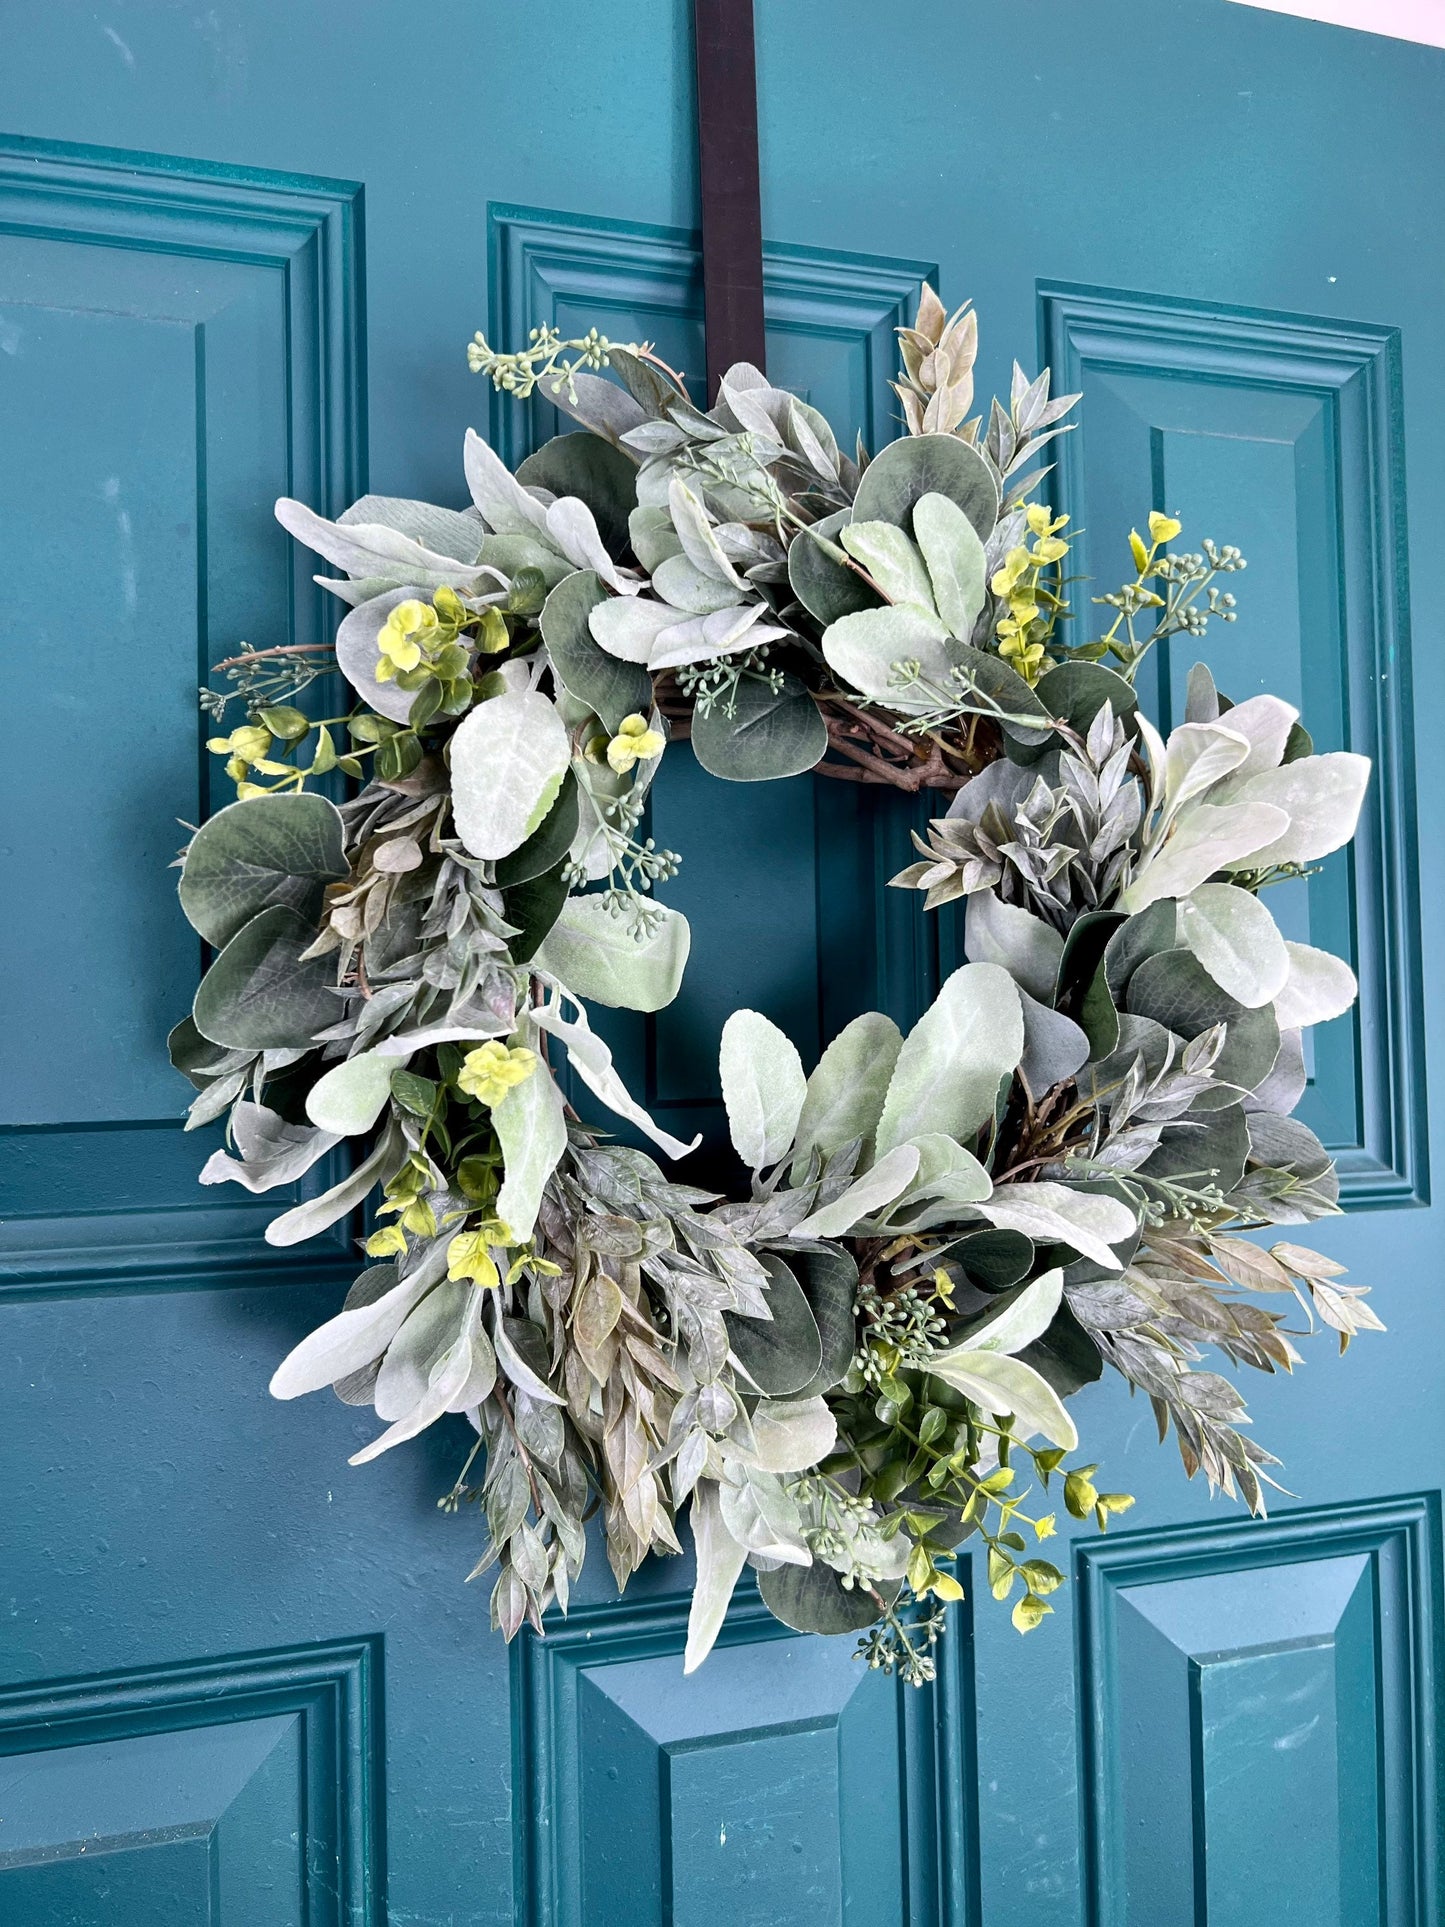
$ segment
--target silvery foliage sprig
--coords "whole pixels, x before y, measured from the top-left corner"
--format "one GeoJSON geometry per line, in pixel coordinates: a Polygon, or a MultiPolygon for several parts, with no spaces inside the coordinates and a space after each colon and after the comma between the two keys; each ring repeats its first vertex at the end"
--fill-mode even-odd
{"type": "Polygon", "coordinates": [[[1130,864],[1143,812],[1141,792],[1130,771],[1133,743],[1106,702],[1095,716],[1083,741],[1050,754],[1037,769],[1000,760],[960,791],[945,817],[931,821],[926,838],[913,831],[913,841],[926,860],[908,867],[892,880],[896,885],[925,889],[928,910],[986,888],[1065,929],[1082,913],[1114,902],[1130,864]]]}

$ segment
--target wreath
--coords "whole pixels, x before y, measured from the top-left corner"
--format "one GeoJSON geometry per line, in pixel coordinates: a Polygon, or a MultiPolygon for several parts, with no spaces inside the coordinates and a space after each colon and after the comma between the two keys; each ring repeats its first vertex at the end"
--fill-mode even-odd
{"type": "Polygon", "coordinates": [[[190,1126],[228,1117],[228,1139],[200,1175],[262,1192],[293,1183],[343,1144],[356,1150],[349,1175],[277,1216],[266,1238],[287,1247],[342,1221],[378,1191],[363,1269],[340,1310],[280,1363],[270,1388],[281,1399],[328,1387],[384,1424],[358,1465],[457,1412],[478,1436],[444,1507],[479,1506],[494,1625],[508,1637],[569,1601],[596,1512],[619,1589],[650,1553],[679,1553],[685,1508],[697,1554],[685,1667],[705,1658],[745,1564],[771,1612],[797,1630],[859,1633],[868,1663],[924,1681],[970,1536],[1021,1632],[1038,1625],[1064,1575],[1036,1551],[1056,1525],[1045,1492],[1100,1528],[1131,1503],[1082,1462],[1068,1398],[1109,1366],[1148,1398],[1186,1467],[1260,1512],[1273,1458],[1246,1434],[1244,1400],[1205,1354],[1269,1372],[1297,1361],[1278,1293],[1348,1338],[1379,1323],[1333,1262],[1297,1244],[1242,1236],[1338,1210],[1332,1160],[1292,1111],[1306,1085],[1301,1030],[1346,1011],[1357,987],[1345,962],[1280,935],[1264,895],[1352,837],[1369,773],[1363,756],[1315,752],[1294,708],[1270,694],[1231,704],[1201,664],[1189,677],[1186,719],[1164,741],[1137,704],[1137,672],[1155,644],[1234,620],[1235,547],[1179,551],[1180,521],[1155,510],[1097,624],[1068,620],[1069,520],[1034,497],[1074,402],[1015,367],[1009,400],[971,417],[976,317],[925,292],[896,386],[908,431],[873,456],[845,453],[819,411],[739,364],[706,411],[648,346],[537,330],[519,354],[471,343],[470,364],[519,400],[539,389],[580,424],[509,470],[480,436],[466,436],[467,510],[368,495],[334,521],[284,499],[278,519],[340,574],[316,578],[348,607],[331,644],[244,649],[202,704],[246,719],[213,740],[239,797],[198,829],[181,859],[180,906],[215,955],[170,1048],[197,1090],[190,1126]],[[966,906],[966,957],[907,1036],[878,1012],[848,1023],[811,1070],[767,1017],[741,1009],[721,1032],[720,1086],[751,1194],[723,1200],[601,1127],[609,1112],[672,1161],[689,1153],[630,1096],[589,1009],[659,1010],[676,995],[689,951],[687,920],[653,893],[680,861],[646,834],[646,794],[670,739],[688,735],[702,768],[729,782],[818,774],[939,793],[939,814],[893,885],[966,906]],[[336,716],[304,691],[348,685],[336,716]]]}

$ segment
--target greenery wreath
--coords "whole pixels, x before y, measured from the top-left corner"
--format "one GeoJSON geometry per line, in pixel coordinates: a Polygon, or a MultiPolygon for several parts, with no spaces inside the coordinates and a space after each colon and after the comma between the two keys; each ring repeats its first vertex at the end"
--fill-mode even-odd
{"type": "Polygon", "coordinates": [[[506,1637],[570,1600],[596,1510],[619,1589],[650,1552],[677,1553],[688,1503],[697,1562],[685,1667],[706,1657],[745,1563],[777,1618],[800,1630],[859,1633],[869,1662],[923,1681],[970,1534],[1021,1632],[1040,1622],[1063,1575],[1032,1546],[1055,1528],[1019,1471],[1101,1528],[1132,1501],[1097,1486],[1065,1401],[1109,1364],[1174,1428],[1185,1467],[1259,1511],[1272,1457],[1243,1433],[1244,1401],[1203,1354],[1271,1371],[1297,1359],[1283,1316],[1255,1296],[1288,1293],[1347,1340],[1378,1321],[1326,1257],[1240,1235],[1337,1210],[1332,1161],[1292,1111],[1306,1083],[1301,1029],[1344,1012],[1356,987],[1343,961],[1282,938],[1262,894],[1351,838],[1369,774],[1362,756],[1315,752],[1292,707],[1269,694],[1230,704],[1201,664],[1189,677],[1187,717],[1164,741],[1136,704],[1136,671],[1155,643],[1234,618],[1235,548],[1177,553],[1178,520],[1151,512],[1095,640],[1066,640],[1068,520],[1032,498],[1073,402],[1015,368],[1009,403],[970,417],[977,318],[925,292],[915,327],[901,330],[904,435],[873,456],[845,454],[819,411],[740,364],[705,412],[649,347],[538,331],[513,355],[474,339],[470,363],[519,399],[540,388],[579,423],[510,471],[475,432],[466,437],[467,510],[368,495],[333,522],[292,500],[276,505],[283,526],[342,573],[322,582],[348,607],[333,644],[244,650],[202,702],[217,718],[237,699],[247,720],[214,740],[239,794],[196,832],[181,860],[181,908],[216,954],[171,1049],[197,1090],[191,1126],[229,1115],[228,1140],[200,1175],[262,1192],[295,1181],[345,1140],[359,1152],[349,1176],[279,1215],[266,1237],[289,1246],[343,1220],[381,1187],[364,1268],[339,1312],[281,1362],[271,1388],[282,1399],[329,1386],[385,1423],[356,1465],[458,1412],[478,1437],[445,1507],[477,1501],[489,1535],[476,1572],[499,1565],[490,1614],[506,1637]],[[594,1103],[675,1159],[688,1153],[634,1102],[587,1014],[592,1003],[655,1012],[676,994],[690,947],[687,921],[652,894],[679,861],[643,833],[647,789],[670,737],[687,733],[704,769],[735,782],[820,772],[949,798],[896,885],[966,904],[966,957],[907,1036],[877,1012],[848,1024],[812,1070],[765,1016],[742,1009],[723,1028],[719,1069],[733,1145],[753,1176],[748,1198],[722,1201],[597,1127],[594,1103]],[[297,703],[312,682],[340,674],[346,713],[321,720],[297,703]]]}

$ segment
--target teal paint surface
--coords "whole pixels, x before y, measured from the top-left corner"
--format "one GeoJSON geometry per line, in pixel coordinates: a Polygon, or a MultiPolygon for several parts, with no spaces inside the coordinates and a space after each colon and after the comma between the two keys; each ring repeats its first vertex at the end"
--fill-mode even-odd
{"type": "MultiPolygon", "coordinates": [[[[489,426],[514,458],[549,424],[494,405],[461,352],[476,327],[514,336],[541,318],[649,336],[680,366],[701,368],[689,7],[649,0],[621,9],[373,2],[343,18],[317,0],[223,0],[202,12],[62,0],[9,22],[0,91],[0,522],[6,532],[5,1046],[0,1095],[0,1919],[9,1927],[631,1926],[802,1927],[1265,1927],[1429,1927],[1438,1917],[1439,1489],[1445,1477],[1441,1263],[1429,1158],[1442,948],[1439,822],[1445,687],[1433,564],[1444,515],[1445,54],[1208,0],[1045,0],[1023,12],[966,0],[914,45],[863,0],[793,0],[757,11],[771,370],[875,446],[890,432],[891,335],[925,273],[982,311],[981,392],[1042,353],[1088,401],[1049,487],[1073,515],[1099,589],[1119,570],[1115,539],[1156,505],[1249,554],[1238,627],[1213,644],[1228,688],[1300,694],[1316,737],[1378,758],[1371,813],[1357,847],[1296,894],[1297,931],[1355,959],[1362,1008],[1317,1035],[1309,1115],[1339,1152],[1352,1213],[1313,1236],[1371,1284],[1391,1334],[1249,1390],[1292,1493],[1267,1525],[1210,1507],[1117,1384],[1089,1388],[1078,1409],[1110,1485],[1139,1495],[1125,1531],[1075,1541],[1073,1579],[1046,1628],[1022,1642],[985,1598],[949,1632],[937,1688],[908,1695],[742,1603],[704,1673],[680,1680],[687,1567],[649,1568],[618,1605],[599,1559],[567,1624],[505,1652],[468,1587],[477,1523],[435,1511],[466,1447],[455,1431],[351,1472],[370,1421],[335,1401],[270,1402],[269,1369],[335,1303],[354,1266],[345,1237],[273,1253],[260,1232],[281,1201],[201,1189],[161,1046],[200,968],[164,867],[187,822],[211,807],[194,685],[241,641],[309,640],[333,614],[269,514],[281,491],[336,511],[365,487],[458,502],[463,430],[489,426]]],[[[926,805],[813,779],[723,795],[678,753],[658,785],[654,831],[686,856],[671,897],[697,920],[694,970],[676,1010],[617,1029],[668,1128],[720,1134],[711,1058],[725,1011],[750,1002],[791,1027],[807,1055],[861,1007],[909,1018],[958,957],[958,926],[883,888],[926,805]]]]}

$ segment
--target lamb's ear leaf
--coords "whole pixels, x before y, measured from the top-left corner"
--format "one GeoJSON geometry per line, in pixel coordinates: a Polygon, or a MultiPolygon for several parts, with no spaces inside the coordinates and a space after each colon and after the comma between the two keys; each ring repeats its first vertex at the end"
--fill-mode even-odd
{"type": "Polygon", "coordinates": [[[553,703],[535,690],[511,690],[476,705],[462,720],[451,740],[452,804],[457,835],[471,856],[500,860],[518,850],[542,823],[556,801],[570,763],[569,735],[553,703]]]}
{"type": "Polygon", "coordinates": [[[651,710],[652,681],[642,665],[623,661],[603,650],[592,636],[587,622],[592,609],[607,600],[607,592],[599,577],[591,570],[578,570],[567,576],[549,592],[539,619],[543,637],[556,672],[567,691],[594,711],[608,730],[615,734],[624,716],[651,710]]]}
{"type": "Polygon", "coordinates": [[[1078,1433],[1060,1398],[1043,1376],[1019,1358],[992,1352],[961,1352],[930,1361],[930,1371],[987,1411],[1014,1417],[1021,1437],[1041,1434],[1067,1451],[1073,1451],[1078,1445],[1078,1433]]]}
{"type": "Polygon", "coordinates": [[[812,1150],[827,1157],[855,1138],[862,1139],[865,1162],[869,1154],[903,1038],[894,1020],[880,1012],[867,1012],[852,1020],[830,1043],[810,1076],[797,1128],[793,1174],[798,1182],[812,1150]]]}
{"type": "Polygon", "coordinates": [[[794,1398],[818,1375],[822,1362],[822,1338],[811,1306],[790,1266],[774,1253],[760,1254],[769,1279],[765,1294],[772,1314],[771,1320],[752,1319],[737,1313],[724,1314],[734,1355],[750,1378],[766,1396],[794,1398]]]}
{"type": "Polygon", "coordinates": [[[570,432],[556,436],[522,461],[515,473],[524,486],[544,488],[557,497],[577,497],[591,510],[604,543],[614,556],[622,554],[629,544],[628,516],[636,504],[637,465],[621,449],[599,435],[586,432],[570,432]]]}
{"type": "Polygon", "coordinates": [[[699,1667],[712,1649],[746,1559],[746,1549],[734,1540],[723,1521],[718,1488],[712,1480],[702,1480],[694,1491],[690,1513],[695,1547],[697,1572],[688,1620],[684,1673],[691,1673],[699,1667]]]}
{"type": "Polygon", "coordinates": [[[885,1605],[891,1604],[901,1589],[901,1580],[875,1581],[871,1589],[861,1584],[845,1590],[838,1574],[831,1568],[816,1561],[809,1567],[786,1565],[759,1572],[757,1582],[760,1595],[773,1616],[798,1632],[832,1634],[858,1633],[877,1621],[885,1605]]]}
{"type": "Polygon", "coordinates": [[[1018,991],[1010,975],[996,963],[969,963],[954,971],[901,1046],[876,1136],[880,1155],[922,1134],[937,1131],[966,1142],[993,1113],[1001,1079],[1015,1070],[1024,1052],[1024,1026],[1018,991]]]}
{"type": "Polygon", "coordinates": [[[802,774],[820,762],[828,746],[827,724],[805,685],[789,672],[782,672],[778,689],[751,677],[738,685],[731,715],[719,703],[693,716],[691,741],[697,760],[709,774],[730,781],[766,781],[802,774]]]}
{"type": "Polygon", "coordinates": [[[732,1142],[740,1157],[755,1172],[780,1160],[792,1144],[806,1090],[806,1079],[796,1046],[775,1024],[757,1012],[745,1009],[733,1012],[723,1027],[720,1051],[720,1078],[732,1142]]]}

